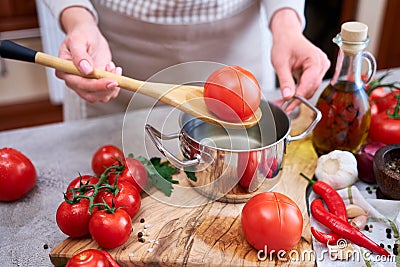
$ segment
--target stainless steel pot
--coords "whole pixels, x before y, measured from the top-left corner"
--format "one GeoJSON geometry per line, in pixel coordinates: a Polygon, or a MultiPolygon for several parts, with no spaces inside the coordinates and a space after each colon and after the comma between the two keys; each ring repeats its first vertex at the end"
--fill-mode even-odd
{"type": "Polygon", "coordinates": [[[263,115],[258,125],[250,128],[236,129],[229,129],[214,125],[195,118],[185,113],[181,114],[179,121],[181,128],[180,132],[172,134],[163,134],[149,124],[146,125],[146,132],[159,151],[175,166],[185,170],[188,174],[189,183],[199,192],[211,200],[239,203],[247,201],[251,197],[259,190],[266,191],[272,190],[279,180],[277,175],[281,167],[287,144],[291,141],[302,139],[311,132],[321,118],[321,113],[315,107],[302,97],[296,96],[294,97],[302,102],[315,113],[315,118],[311,123],[300,135],[290,136],[290,119],[283,109],[273,103],[262,101],[260,107],[263,115]],[[180,149],[183,155],[182,159],[168,151],[160,141],[174,139],[179,138],[180,149]]]}

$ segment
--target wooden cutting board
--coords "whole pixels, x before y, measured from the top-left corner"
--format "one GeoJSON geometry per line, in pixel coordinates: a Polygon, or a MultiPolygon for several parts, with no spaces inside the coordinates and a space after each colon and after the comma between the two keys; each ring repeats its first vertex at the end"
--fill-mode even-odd
{"type": "MultiPolygon", "coordinates": [[[[266,260],[260,261],[257,256],[257,251],[248,244],[243,235],[240,222],[240,214],[244,204],[234,204],[215,202],[198,207],[190,208],[183,208],[164,204],[149,196],[145,196],[142,200],[142,206],[140,211],[133,221],[133,229],[130,239],[121,247],[109,250],[121,266],[253,266],[314,266],[314,257],[308,260],[312,246],[309,219],[306,202],[306,188],[308,183],[299,175],[301,171],[312,178],[316,164],[317,156],[313,150],[310,137],[289,143],[283,163],[283,168],[279,174],[280,181],[274,191],[280,192],[292,198],[298,205],[302,212],[304,220],[302,238],[294,249],[300,255],[305,251],[307,256],[305,261],[293,262],[287,257],[281,261],[276,257],[266,256],[266,260]],[[146,232],[144,243],[138,241],[137,232],[146,232]],[[143,223],[139,222],[142,217],[146,221],[143,223]]],[[[60,266],[66,263],[68,259],[80,251],[90,248],[100,249],[98,245],[90,238],[73,239],[67,238],[54,248],[50,254],[51,262],[56,266],[60,266]]],[[[291,122],[292,135],[303,130],[305,126],[312,120],[312,113],[302,106],[300,116],[291,122]]]]}

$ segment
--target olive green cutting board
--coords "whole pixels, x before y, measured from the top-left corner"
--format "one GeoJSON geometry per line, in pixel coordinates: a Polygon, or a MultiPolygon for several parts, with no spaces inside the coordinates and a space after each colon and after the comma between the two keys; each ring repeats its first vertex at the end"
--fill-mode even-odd
{"type": "MultiPolygon", "coordinates": [[[[133,219],[133,230],[127,243],[118,248],[108,250],[121,266],[277,266],[314,266],[314,259],[311,252],[311,260],[301,261],[290,261],[289,257],[280,260],[276,257],[264,256],[265,260],[258,260],[257,251],[248,244],[243,235],[240,222],[240,215],[244,204],[235,204],[215,202],[192,208],[182,208],[164,204],[149,196],[145,196],[142,200],[142,204],[139,214],[133,219]],[[144,242],[138,241],[138,232],[146,233],[144,242]],[[139,222],[143,218],[145,222],[139,222]]],[[[317,156],[312,147],[310,137],[298,141],[294,141],[288,144],[283,164],[283,168],[279,174],[280,182],[274,190],[285,194],[294,200],[301,209],[304,220],[302,238],[292,252],[300,255],[304,251],[308,260],[312,246],[309,219],[307,211],[306,196],[307,181],[298,174],[302,172],[312,178],[316,164],[317,156]]],[[[49,255],[52,263],[56,266],[60,266],[66,263],[68,259],[80,251],[90,248],[99,248],[95,241],[89,237],[78,239],[67,238],[55,247],[49,255]]],[[[302,130],[312,119],[312,113],[302,108],[299,117],[291,122],[292,134],[302,130]]],[[[186,175],[181,173],[176,176],[186,175]]]]}

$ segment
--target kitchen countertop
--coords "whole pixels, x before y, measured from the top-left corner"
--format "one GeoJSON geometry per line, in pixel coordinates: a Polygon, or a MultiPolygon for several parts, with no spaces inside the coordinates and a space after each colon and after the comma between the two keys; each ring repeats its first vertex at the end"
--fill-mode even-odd
{"type": "MultiPolygon", "coordinates": [[[[27,196],[17,201],[9,203],[0,203],[0,259],[2,267],[15,266],[52,266],[49,257],[50,250],[67,237],[58,228],[55,221],[56,210],[63,197],[64,191],[69,181],[81,174],[91,173],[91,158],[94,152],[101,146],[105,144],[113,144],[124,148],[124,153],[132,152],[136,155],[150,156],[161,156],[157,150],[145,140],[144,126],[147,121],[160,128],[166,133],[179,131],[177,116],[174,112],[168,117],[167,124],[163,122],[171,109],[170,107],[158,107],[149,113],[146,109],[127,113],[124,124],[124,114],[119,114],[78,121],[60,123],[43,126],[0,132],[0,147],[12,147],[19,150],[31,159],[37,170],[38,178],[36,186],[27,196]]],[[[400,69],[395,69],[390,76],[399,80],[400,74],[400,69]]]]}
{"type": "MultiPolygon", "coordinates": [[[[124,114],[111,115],[92,119],[54,124],[43,126],[0,132],[0,147],[12,147],[19,150],[31,159],[37,171],[37,182],[35,188],[23,198],[17,201],[9,203],[0,202],[0,261],[2,267],[15,266],[52,266],[49,257],[50,250],[67,237],[59,230],[55,221],[56,209],[63,199],[63,194],[69,182],[80,174],[91,174],[91,159],[94,152],[101,146],[107,144],[112,144],[122,147],[122,131],[126,132],[125,138],[130,137],[128,147],[134,149],[129,151],[139,155],[145,155],[144,128],[145,120],[153,118],[147,118],[148,112],[144,110],[129,114],[123,127],[124,114]]],[[[162,107],[156,109],[154,125],[162,125],[157,119],[161,121],[169,107],[162,107]]],[[[154,149],[152,153],[157,153],[154,149]]]]}

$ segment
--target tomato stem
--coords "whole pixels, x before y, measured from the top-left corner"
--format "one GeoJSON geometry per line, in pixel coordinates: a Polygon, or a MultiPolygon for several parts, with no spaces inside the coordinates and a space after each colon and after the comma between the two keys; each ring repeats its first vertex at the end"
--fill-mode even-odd
{"type": "Polygon", "coordinates": [[[389,76],[390,72],[388,71],[376,79],[372,81],[368,84],[369,86],[367,92],[367,93],[369,97],[374,89],[381,87],[386,87],[391,88],[400,89],[400,82],[398,81],[396,81],[392,83],[385,83],[387,84],[382,83],[383,79],[389,76]]]}
{"type": "Polygon", "coordinates": [[[312,185],[316,184],[315,183],[315,181],[307,176],[303,173],[300,173],[300,175],[304,178],[312,185]]]}
{"type": "Polygon", "coordinates": [[[377,88],[382,87],[386,87],[390,88],[393,95],[397,100],[397,102],[394,108],[391,108],[387,110],[388,117],[394,119],[400,119],[400,93],[396,93],[394,89],[399,90],[400,88],[400,82],[396,81],[391,83],[382,83],[382,80],[389,75],[389,71],[384,74],[375,80],[369,83],[369,87],[367,91],[368,96],[370,96],[373,91],[377,88]]]}
{"type": "Polygon", "coordinates": [[[389,118],[396,119],[400,119],[400,93],[398,94],[397,94],[393,92],[392,93],[397,100],[397,102],[392,113],[390,109],[387,110],[388,116],[389,118]]]}
{"type": "Polygon", "coordinates": [[[121,174],[125,167],[121,165],[113,165],[105,169],[105,170],[100,176],[100,177],[96,184],[89,184],[89,180],[87,183],[80,182],[80,188],[71,188],[68,192],[64,193],[64,198],[67,203],[72,204],[78,203],[80,199],[84,198],[89,200],[89,207],[88,212],[89,210],[90,215],[95,207],[101,207],[106,209],[109,213],[114,213],[115,209],[110,207],[104,203],[95,204],[94,200],[99,192],[103,189],[108,190],[114,194],[118,194],[119,190],[117,183],[118,177],[113,185],[106,183],[109,173],[121,174]],[[90,196],[84,194],[87,192],[93,190],[93,192],[90,196]],[[72,197],[70,199],[67,195],[67,193],[72,193],[72,197]]]}

